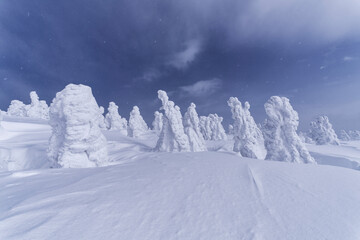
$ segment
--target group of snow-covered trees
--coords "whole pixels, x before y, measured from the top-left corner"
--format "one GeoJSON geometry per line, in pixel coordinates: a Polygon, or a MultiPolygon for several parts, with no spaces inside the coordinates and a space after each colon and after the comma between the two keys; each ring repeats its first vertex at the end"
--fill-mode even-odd
{"type": "MultiPolygon", "coordinates": [[[[114,102],[110,102],[105,117],[103,107],[99,107],[93,95],[90,86],[70,84],[61,92],[57,93],[49,108],[45,101],[40,101],[35,91],[30,93],[31,104],[27,105],[17,100],[13,100],[9,106],[7,114],[11,116],[28,117],[48,119],[52,129],[52,133],[49,144],[48,155],[54,166],[69,167],[85,167],[102,166],[108,164],[107,147],[107,142],[102,130],[116,131],[120,134],[135,138],[140,138],[150,130],[143,118],[138,107],[134,106],[130,114],[128,121],[119,114],[118,107],[114,102]]],[[[310,130],[306,133],[297,134],[299,118],[297,113],[292,107],[288,98],[273,96],[264,105],[267,117],[262,125],[257,125],[250,113],[250,105],[247,101],[243,104],[235,97],[230,97],[227,103],[232,114],[233,123],[229,127],[229,131],[234,140],[233,151],[244,157],[280,161],[303,163],[315,163],[304,143],[311,142],[318,144],[339,144],[338,138],[327,116],[321,116],[310,123],[310,130]]],[[[159,89],[158,97],[162,104],[159,111],[155,111],[151,129],[159,138],[153,151],[166,152],[192,152],[207,151],[205,140],[226,140],[227,136],[222,124],[223,118],[215,114],[199,117],[194,103],[192,102],[183,116],[180,107],[170,100],[166,92],[159,89]]],[[[346,140],[360,139],[360,131],[342,131],[339,139],[346,140]]],[[[2,117],[0,113],[0,132],[2,117]]]]}
{"type": "Polygon", "coordinates": [[[27,117],[45,119],[49,119],[49,108],[47,104],[44,100],[39,100],[39,98],[36,92],[32,91],[30,94],[31,103],[29,105],[25,105],[22,101],[16,100],[11,101],[7,111],[7,114],[11,116],[23,117],[27,117]]]}

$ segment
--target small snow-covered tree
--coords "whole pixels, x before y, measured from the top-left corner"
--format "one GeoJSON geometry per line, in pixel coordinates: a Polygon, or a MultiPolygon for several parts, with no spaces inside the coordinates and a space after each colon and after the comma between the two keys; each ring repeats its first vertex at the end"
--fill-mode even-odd
{"type": "Polygon", "coordinates": [[[300,131],[298,134],[299,137],[303,143],[314,144],[315,142],[309,137],[307,133],[303,132],[300,131]]]}
{"type": "Polygon", "coordinates": [[[196,106],[193,102],[188,108],[187,112],[184,115],[183,123],[184,125],[184,131],[186,135],[187,135],[189,139],[190,149],[193,152],[205,151],[207,150],[203,136],[200,130],[199,123],[199,119],[198,115],[196,111],[196,106]]]}
{"type": "Polygon", "coordinates": [[[10,116],[22,117],[26,117],[27,115],[26,105],[21,101],[17,100],[12,100],[7,110],[7,114],[10,116]]]}
{"type": "Polygon", "coordinates": [[[190,151],[190,146],[188,138],[184,131],[184,127],[183,125],[181,112],[179,107],[174,105],[176,104],[172,101],[170,101],[165,91],[159,90],[158,93],[158,98],[161,100],[162,104],[161,110],[164,110],[163,122],[163,126],[158,140],[154,151],[171,152],[183,152],[190,151]]]}
{"type": "Polygon", "coordinates": [[[265,104],[265,109],[267,116],[263,128],[262,127],[265,142],[265,146],[267,151],[266,160],[302,163],[315,163],[315,160],[311,156],[303,143],[300,139],[296,132],[299,122],[298,114],[292,107],[289,100],[285,97],[273,96],[265,104]]]}
{"type": "Polygon", "coordinates": [[[104,107],[101,106],[99,107],[101,114],[99,117],[99,126],[102,130],[106,130],[107,126],[106,128],[106,124],[104,114],[105,110],[104,107]]]}
{"type": "Polygon", "coordinates": [[[232,124],[229,124],[228,128],[228,132],[230,135],[234,135],[234,128],[232,124]]]}
{"type": "Polygon", "coordinates": [[[320,116],[315,119],[316,120],[311,122],[310,127],[309,134],[308,134],[310,138],[314,140],[317,145],[323,145],[327,144],[338,145],[340,144],[337,136],[327,116],[320,116]]]}
{"type": "Polygon", "coordinates": [[[130,137],[139,138],[142,134],[146,133],[149,129],[146,123],[140,113],[140,111],[138,107],[136,106],[135,105],[130,113],[129,122],[129,129],[128,127],[130,137]]]}
{"type": "Polygon", "coordinates": [[[153,130],[158,134],[160,134],[161,131],[163,126],[163,114],[157,111],[155,111],[154,116],[154,121],[152,122],[153,130]]]}
{"type": "Polygon", "coordinates": [[[60,166],[66,168],[93,167],[106,165],[108,160],[107,149],[107,142],[99,127],[99,122],[101,111],[93,95],[90,87],[83,85],[68,84],[63,91],[57,93],[50,107],[50,124],[52,128],[52,134],[50,140],[48,152],[48,156],[55,166],[60,166]]]}
{"type": "Polygon", "coordinates": [[[109,103],[108,112],[105,118],[106,127],[110,130],[120,130],[121,134],[127,136],[128,132],[128,124],[126,119],[121,117],[119,114],[118,110],[118,106],[113,102],[111,102],[109,103]]]}
{"type": "Polygon", "coordinates": [[[200,119],[200,127],[201,133],[202,133],[205,140],[226,140],[227,138],[224,128],[222,124],[223,118],[218,116],[217,114],[209,114],[209,116],[201,116],[200,119]]]}
{"type": "Polygon", "coordinates": [[[360,140],[360,131],[358,130],[350,130],[348,133],[352,141],[353,140],[360,140]]]}
{"type": "Polygon", "coordinates": [[[36,92],[35,91],[31,91],[33,92],[30,92],[31,104],[26,106],[27,111],[27,115],[28,117],[45,119],[49,119],[49,108],[45,101],[42,100],[40,101],[38,96],[36,92]]]}
{"type": "Polygon", "coordinates": [[[232,117],[234,121],[234,139],[235,141],[233,149],[235,152],[239,152],[243,157],[246,157],[260,159],[264,159],[265,156],[264,141],[262,133],[256,124],[253,118],[250,113],[250,104],[246,101],[243,107],[241,103],[236,97],[232,97],[228,100],[228,104],[230,108],[232,113],[232,117]]]}
{"type": "Polygon", "coordinates": [[[344,130],[341,130],[339,135],[339,139],[345,141],[350,141],[351,139],[350,135],[344,130]]]}

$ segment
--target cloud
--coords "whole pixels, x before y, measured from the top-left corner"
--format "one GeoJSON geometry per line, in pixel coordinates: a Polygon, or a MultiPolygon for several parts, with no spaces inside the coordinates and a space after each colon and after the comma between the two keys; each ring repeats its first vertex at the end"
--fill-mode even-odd
{"type": "Polygon", "coordinates": [[[212,94],[221,88],[222,84],[222,80],[217,78],[212,78],[214,79],[199,81],[191,85],[184,86],[180,87],[181,92],[187,95],[193,96],[196,97],[202,97],[207,96],[212,94]]]}
{"type": "Polygon", "coordinates": [[[170,60],[169,59],[168,65],[172,66],[178,69],[184,69],[188,67],[195,59],[196,57],[199,53],[201,49],[201,44],[199,40],[194,39],[187,42],[186,45],[185,49],[173,55],[170,60]]]}
{"type": "Polygon", "coordinates": [[[343,61],[348,62],[356,60],[357,58],[350,56],[345,56],[343,59],[343,61]]]}

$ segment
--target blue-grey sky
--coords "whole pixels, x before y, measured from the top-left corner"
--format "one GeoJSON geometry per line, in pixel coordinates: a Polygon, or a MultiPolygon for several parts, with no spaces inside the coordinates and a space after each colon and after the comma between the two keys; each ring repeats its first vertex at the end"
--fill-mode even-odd
{"type": "Polygon", "coordinates": [[[153,112],[160,107],[160,101],[156,100],[158,89],[166,90],[171,98],[185,111],[190,102],[196,103],[199,114],[217,113],[224,117],[225,127],[232,121],[226,101],[231,96],[236,96],[242,101],[250,101],[251,111],[257,122],[262,122],[265,117],[263,105],[270,96],[277,95],[289,97],[293,106],[299,112],[301,129],[307,129],[311,119],[320,114],[327,114],[336,129],[360,129],[360,1],[356,0],[191,0],[64,0],[60,1],[46,0],[0,0],[0,108],[5,110],[13,98],[29,103],[29,91],[36,90],[41,98],[49,103],[58,91],[62,90],[68,83],[81,83],[91,86],[98,103],[106,108],[109,101],[115,101],[119,106],[120,114],[128,118],[132,106],[137,104],[149,125],[153,118],[153,112]]]}

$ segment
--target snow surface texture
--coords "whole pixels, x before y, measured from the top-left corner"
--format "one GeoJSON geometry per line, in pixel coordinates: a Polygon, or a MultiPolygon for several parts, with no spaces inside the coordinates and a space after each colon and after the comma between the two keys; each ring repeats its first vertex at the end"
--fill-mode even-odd
{"type": "Polygon", "coordinates": [[[299,122],[298,114],[292,107],[289,100],[285,97],[273,96],[264,105],[267,116],[263,128],[262,127],[265,142],[265,146],[267,151],[266,160],[280,161],[302,163],[315,163],[315,160],[311,156],[303,143],[300,139],[296,132],[299,122]]]}
{"type": "Polygon", "coordinates": [[[108,160],[107,151],[107,142],[99,127],[99,121],[101,112],[89,86],[69,84],[61,92],[57,93],[50,107],[50,124],[52,127],[52,134],[50,141],[48,154],[50,159],[56,165],[66,168],[91,167],[106,165],[108,160]]]}
{"type": "Polygon", "coordinates": [[[35,91],[31,91],[30,94],[31,104],[27,106],[27,115],[28,117],[45,119],[49,119],[49,108],[45,101],[41,100],[40,102],[39,99],[39,98],[36,92],[35,91]]]}
{"type": "Polygon", "coordinates": [[[26,106],[22,101],[16,100],[12,100],[9,107],[8,108],[7,113],[9,116],[26,117],[27,115],[26,106]]]}
{"type": "Polygon", "coordinates": [[[159,135],[161,132],[163,125],[163,114],[157,111],[155,111],[154,116],[154,121],[152,122],[153,130],[159,135]]]}
{"type": "Polygon", "coordinates": [[[127,136],[128,132],[128,124],[126,119],[121,117],[119,114],[118,110],[118,106],[113,102],[110,102],[109,105],[108,109],[108,113],[106,114],[105,121],[107,129],[112,130],[119,130],[121,134],[127,136]]]}
{"type": "MultiPolygon", "coordinates": [[[[320,165],[303,165],[272,161],[264,161],[236,156],[230,149],[226,152],[170,153],[150,152],[157,140],[156,134],[149,135],[144,139],[129,138],[114,131],[104,131],[108,140],[109,157],[114,165],[100,168],[74,169],[50,169],[45,165],[40,165],[39,159],[46,161],[46,148],[51,129],[45,121],[39,119],[19,118],[5,116],[2,124],[6,132],[5,138],[0,138],[0,161],[8,158],[12,161],[21,161],[30,165],[24,165],[22,169],[33,169],[26,171],[0,171],[0,239],[9,240],[39,240],[86,239],[91,240],[146,239],[233,240],[242,239],[246,240],[261,239],[271,240],[288,239],[306,239],[349,240],[358,239],[359,233],[360,211],[359,203],[360,199],[359,172],[351,169],[320,165]]],[[[342,158],[360,162],[360,142],[351,141],[338,146],[330,145],[307,145],[311,151],[318,154],[320,164],[331,164],[338,165],[342,158]]],[[[230,139],[222,142],[228,142],[231,147],[234,142],[230,139]]],[[[211,144],[217,141],[207,141],[211,144]]]]}
{"type": "Polygon", "coordinates": [[[169,99],[166,92],[162,90],[158,90],[158,98],[161,100],[162,104],[161,110],[165,111],[164,112],[163,123],[162,131],[161,132],[154,151],[169,152],[185,152],[190,151],[190,147],[189,140],[187,136],[184,131],[184,129],[181,112],[179,107],[175,105],[174,101],[169,101],[169,99]]]}
{"type": "Polygon", "coordinates": [[[187,110],[187,111],[184,115],[183,124],[184,122],[184,130],[189,139],[190,149],[192,152],[196,152],[205,151],[207,150],[203,136],[200,130],[199,123],[199,119],[198,115],[196,111],[196,105],[193,103],[191,103],[187,110]]]}
{"type": "Polygon", "coordinates": [[[337,136],[327,116],[320,116],[310,123],[309,137],[314,140],[316,144],[321,145],[330,144],[334,145],[338,145],[340,144],[337,136]]]}
{"type": "Polygon", "coordinates": [[[130,113],[129,122],[129,129],[128,127],[130,137],[138,138],[142,135],[146,133],[149,129],[146,123],[140,113],[140,111],[138,107],[136,106],[135,105],[130,113]]]}
{"type": "Polygon", "coordinates": [[[205,140],[226,140],[227,138],[224,128],[222,124],[223,118],[218,116],[217,114],[209,114],[209,116],[201,116],[200,119],[200,129],[202,133],[205,140]]]}
{"type": "Polygon", "coordinates": [[[256,124],[253,118],[250,113],[250,104],[246,101],[243,107],[241,103],[236,97],[232,97],[228,100],[228,104],[230,108],[232,113],[232,117],[234,121],[233,126],[234,138],[235,142],[233,148],[234,152],[237,152],[241,154],[241,156],[252,158],[260,159],[264,159],[266,155],[266,152],[264,148],[264,141],[262,133],[256,124]]]}

